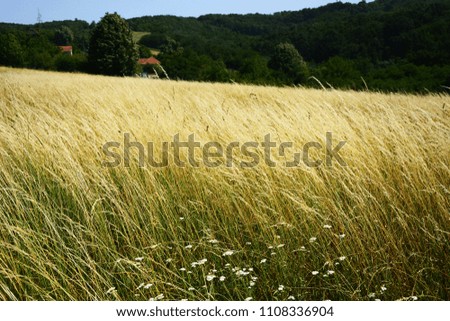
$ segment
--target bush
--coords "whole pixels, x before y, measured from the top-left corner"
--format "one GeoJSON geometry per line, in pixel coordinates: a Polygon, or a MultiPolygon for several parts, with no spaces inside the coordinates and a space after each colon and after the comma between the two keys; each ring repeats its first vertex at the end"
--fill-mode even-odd
{"type": "Polygon", "coordinates": [[[78,71],[81,72],[86,71],[87,67],[87,57],[83,54],[76,54],[72,56],[62,54],[58,56],[57,56],[55,60],[55,66],[58,71],[70,72],[74,72],[78,71]]]}

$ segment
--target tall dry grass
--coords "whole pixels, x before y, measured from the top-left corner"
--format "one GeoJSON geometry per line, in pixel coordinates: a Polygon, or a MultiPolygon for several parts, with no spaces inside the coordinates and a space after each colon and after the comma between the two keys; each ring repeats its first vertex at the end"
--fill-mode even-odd
{"type": "Polygon", "coordinates": [[[447,300],[449,291],[449,164],[449,95],[423,96],[216,84],[109,78],[83,75],[47,73],[0,68],[0,300],[147,300],[151,298],[177,300],[239,300],[251,297],[256,300],[337,300],[402,299],[447,300]],[[348,141],[341,153],[348,166],[287,168],[283,166],[269,167],[264,164],[252,169],[191,167],[139,168],[134,161],[131,167],[104,168],[102,146],[109,141],[123,142],[124,132],[141,143],[170,141],[177,132],[185,139],[193,132],[199,142],[261,141],[269,132],[276,142],[292,141],[297,148],[310,141],[323,142],[326,132],[332,132],[335,139],[348,141]]]}

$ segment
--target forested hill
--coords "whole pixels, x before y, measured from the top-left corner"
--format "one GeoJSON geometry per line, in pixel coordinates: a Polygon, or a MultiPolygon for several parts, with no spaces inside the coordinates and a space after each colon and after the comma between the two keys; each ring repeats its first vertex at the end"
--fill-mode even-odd
{"type": "MultiPolygon", "coordinates": [[[[317,78],[326,86],[360,89],[368,88],[390,91],[441,91],[450,85],[450,0],[377,0],[372,2],[355,4],[336,2],[319,8],[290,12],[283,12],[270,15],[253,14],[245,15],[207,15],[196,18],[183,18],[171,16],[151,16],[129,19],[129,24],[134,31],[147,32],[139,41],[141,56],[145,57],[151,54],[149,49],[160,51],[158,58],[171,77],[188,80],[229,81],[264,84],[290,85],[299,83],[312,86],[319,84],[309,76],[317,78]]],[[[73,32],[73,43],[79,65],[82,66],[82,56],[87,49],[89,30],[95,25],[80,21],[41,23],[39,37],[47,38],[49,42],[55,42],[55,35],[64,25],[73,32]]],[[[30,40],[30,30],[35,30],[37,26],[22,26],[1,24],[0,29],[3,42],[7,33],[13,33],[24,52],[22,65],[40,68],[30,61],[30,53],[26,53],[30,40]]],[[[49,63],[45,68],[58,68],[57,55],[51,53],[56,66],[49,63]]]]}

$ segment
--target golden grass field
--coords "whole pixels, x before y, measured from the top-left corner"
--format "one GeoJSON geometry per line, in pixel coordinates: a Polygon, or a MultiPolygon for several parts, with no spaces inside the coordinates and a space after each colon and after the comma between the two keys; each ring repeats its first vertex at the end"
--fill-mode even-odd
{"type": "MultiPolygon", "coordinates": [[[[448,300],[449,296],[450,96],[437,94],[424,96],[362,92],[180,82],[56,73],[0,68],[0,300],[245,300],[448,300]],[[270,167],[263,163],[254,168],[228,167],[177,167],[172,163],[166,168],[138,167],[135,161],[128,167],[107,168],[101,164],[108,160],[101,148],[108,141],[123,142],[124,133],[130,133],[133,141],[154,142],[157,147],[178,133],[183,140],[193,133],[199,142],[260,142],[268,132],[276,142],[290,141],[300,148],[309,141],[323,142],[327,132],[333,132],[333,139],[347,141],[340,153],[347,164],[310,168],[301,163],[297,168],[270,167]]],[[[321,151],[317,150],[313,158],[321,157],[321,151]]]]}

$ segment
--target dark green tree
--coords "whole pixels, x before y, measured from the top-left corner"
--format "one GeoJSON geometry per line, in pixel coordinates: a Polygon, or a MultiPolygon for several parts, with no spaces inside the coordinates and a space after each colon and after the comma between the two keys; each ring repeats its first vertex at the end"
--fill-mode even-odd
{"type": "Polygon", "coordinates": [[[180,43],[173,39],[169,37],[166,40],[165,44],[160,48],[162,52],[169,54],[182,53],[183,49],[184,50],[180,43]]]}
{"type": "Polygon", "coordinates": [[[32,35],[28,38],[25,47],[26,48],[25,55],[25,65],[27,68],[47,70],[53,70],[55,66],[54,65],[54,57],[60,54],[60,49],[53,44],[50,40],[54,37],[49,33],[42,30],[40,32],[32,35]]]}
{"type": "Polygon", "coordinates": [[[115,76],[125,76],[134,74],[136,69],[138,57],[138,51],[132,37],[132,33],[126,21],[120,17],[117,13],[111,14],[107,13],[96,26],[92,33],[89,49],[89,64],[92,72],[100,74],[115,76]]]}
{"type": "Polygon", "coordinates": [[[303,58],[294,46],[290,43],[281,43],[276,46],[272,57],[269,62],[269,66],[274,69],[283,72],[290,82],[297,83],[303,83],[307,80],[309,73],[308,67],[306,63],[303,58]]]}
{"type": "Polygon", "coordinates": [[[348,88],[357,89],[357,85],[362,83],[361,78],[362,74],[356,69],[355,60],[348,60],[341,57],[333,57],[326,62],[320,65],[318,69],[318,74],[316,75],[321,81],[326,83],[334,87],[343,88],[348,88]]]}
{"type": "Polygon", "coordinates": [[[146,47],[159,49],[163,46],[168,42],[168,37],[165,35],[161,33],[150,33],[152,34],[145,35],[139,40],[139,44],[146,46],[146,47]]]}
{"type": "Polygon", "coordinates": [[[152,56],[153,56],[152,50],[149,48],[143,45],[138,45],[139,57],[142,58],[148,58],[152,56]]]}
{"type": "Polygon", "coordinates": [[[22,48],[19,42],[16,37],[12,34],[0,34],[0,65],[19,67],[23,65],[24,61],[24,53],[22,48]]]}
{"type": "Polygon", "coordinates": [[[74,39],[74,35],[71,29],[67,26],[63,26],[55,32],[55,37],[54,37],[56,45],[61,46],[71,45],[73,43],[74,39]]]}

